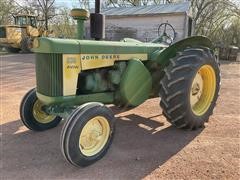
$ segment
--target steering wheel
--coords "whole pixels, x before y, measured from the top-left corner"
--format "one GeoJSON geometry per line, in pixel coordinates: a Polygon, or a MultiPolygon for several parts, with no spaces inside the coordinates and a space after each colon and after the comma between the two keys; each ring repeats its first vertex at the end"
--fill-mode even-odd
{"type": "Polygon", "coordinates": [[[158,30],[158,36],[160,37],[161,41],[162,42],[163,42],[169,45],[173,43],[173,41],[176,37],[176,32],[172,25],[167,22],[165,23],[163,23],[159,25],[158,30]]]}

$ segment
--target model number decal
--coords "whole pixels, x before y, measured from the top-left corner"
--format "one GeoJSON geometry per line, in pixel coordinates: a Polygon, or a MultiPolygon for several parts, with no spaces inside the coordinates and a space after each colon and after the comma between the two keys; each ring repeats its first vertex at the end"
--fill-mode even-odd
{"type": "Polygon", "coordinates": [[[67,69],[78,69],[79,67],[80,66],[73,65],[69,65],[68,64],[67,69]]]}
{"type": "Polygon", "coordinates": [[[75,57],[68,57],[67,60],[67,69],[78,69],[79,67],[77,64],[76,66],[77,60],[75,57]]]}

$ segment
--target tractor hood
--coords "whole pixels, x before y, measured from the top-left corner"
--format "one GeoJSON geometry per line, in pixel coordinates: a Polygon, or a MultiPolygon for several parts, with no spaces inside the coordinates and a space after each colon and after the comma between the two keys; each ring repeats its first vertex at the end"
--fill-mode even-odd
{"type": "Polygon", "coordinates": [[[80,48],[78,40],[68,39],[47,38],[42,37],[43,38],[35,38],[33,42],[33,47],[32,51],[38,53],[62,53],[73,54],[80,53],[80,48]]]}
{"type": "Polygon", "coordinates": [[[117,54],[134,53],[152,53],[153,51],[163,49],[161,48],[165,47],[160,44],[149,43],[145,43],[138,41],[130,41],[126,42],[122,41],[101,41],[87,40],[67,39],[47,38],[41,37],[43,38],[36,38],[33,43],[33,47],[32,51],[38,53],[52,53],[73,54],[114,54],[119,53],[117,54]]]}

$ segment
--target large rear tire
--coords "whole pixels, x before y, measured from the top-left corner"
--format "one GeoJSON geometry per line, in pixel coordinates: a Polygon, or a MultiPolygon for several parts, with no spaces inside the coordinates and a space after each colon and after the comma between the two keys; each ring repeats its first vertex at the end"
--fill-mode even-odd
{"type": "Polygon", "coordinates": [[[191,129],[189,130],[196,129],[202,127],[212,114],[218,97],[220,86],[220,72],[218,63],[213,53],[210,49],[203,47],[199,48],[188,48],[181,52],[177,53],[176,57],[172,58],[169,65],[164,69],[165,74],[163,78],[160,82],[160,95],[161,99],[160,106],[162,107],[163,113],[169,122],[178,128],[191,129]]]}

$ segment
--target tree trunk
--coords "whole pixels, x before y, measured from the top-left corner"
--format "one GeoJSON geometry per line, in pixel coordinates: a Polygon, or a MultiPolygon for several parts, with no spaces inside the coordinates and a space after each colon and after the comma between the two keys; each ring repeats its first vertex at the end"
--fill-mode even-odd
{"type": "Polygon", "coordinates": [[[48,30],[48,19],[46,15],[45,22],[45,29],[48,30]]]}

